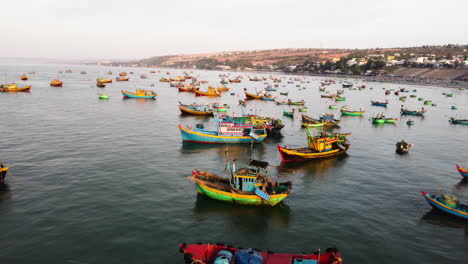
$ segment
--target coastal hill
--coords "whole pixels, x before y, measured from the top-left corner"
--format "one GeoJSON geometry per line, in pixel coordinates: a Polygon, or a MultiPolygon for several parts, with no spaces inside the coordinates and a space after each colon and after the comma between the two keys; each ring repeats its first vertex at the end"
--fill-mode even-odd
{"type": "Polygon", "coordinates": [[[462,81],[468,81],[468,45],[450,44],[446,45],[394,48],[354,49],[323,49],[301,48],[237,51],[209,53],[156,56],[140,60],[124,62],[119,61],[100,63],[102,65],[144,67],[160,67],[194,69],[257,71],[274,71],[309,74],[368,75],[388,75],[406,78],[439,79],[462,81]]]}

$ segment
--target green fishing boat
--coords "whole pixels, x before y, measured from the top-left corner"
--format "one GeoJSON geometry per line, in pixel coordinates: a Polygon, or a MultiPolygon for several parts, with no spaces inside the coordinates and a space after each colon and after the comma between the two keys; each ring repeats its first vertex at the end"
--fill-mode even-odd
{"type": "Polygon", "coordinates": [[[299,110],[299,112],[307,112],[308,108],[306,107],[301,107],[297,110],[299,110]]]}
{"type": "Polygon", "coordinates": [[[342,114],[342,115],[353,116],[362,116],[366,111],[361,109],[358,111],[353,111],[348,109],[350,108],[344,107],[340,110],[342,114]]]}
{"type": "Polygon", "coordinates": [[[372,122],[375,124],[384,124],[385,122],[385,117],[380,115],[372,118],[372,122]]]}
{"type": "Polygon", "coordinates": [[[109,95],[101,94],[98,95],[99,99],[109,99],[109,95]]]}
{"type": "Polygon", "coordinates": [[[292,109],[292,111],[288,111],[284,110],[283,113],[284,116],[293,117],[294,117],[295,109],[292,109]]]}
{"type": "Polygon", "coordinates": [[[339,107],[336,105],[329,105],[329,109],[336,109],[339,107]]]}
{"type": "Polygon", "coordinates": [[[235,161],[228,162],[227,167],[228,178],[221,177],[202,170],[196,169],[188,179],[194,182],[198,193],[209,197],[213,199],[236,204],[253,205],[259,206],[263,205],[270,206],[275,206],[288,196],[292,188],[292,184],[290,181],[281,183],[274,180],[267,176],[267,168],[269,163],[255,160],[251,160],[246,168],[241,168],[237,170],[235,161]]]}

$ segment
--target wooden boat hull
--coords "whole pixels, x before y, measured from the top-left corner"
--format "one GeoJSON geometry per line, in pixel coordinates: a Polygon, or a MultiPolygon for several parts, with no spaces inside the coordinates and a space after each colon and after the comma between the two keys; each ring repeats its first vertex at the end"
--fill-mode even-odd
{"type": "Polygon", "coordinates": [[[376,124],[384,124],[385,123],[385,119],[372,118],[373,123],[376,124]]]}
{"type": "Polygon", "coordinates": [[[246,99],[262,99],[262,96],[260,96],[246,92],[244,92],[246,97],[248,98],[246,99]]]}
{"type": "Polygon", "coordinates": [[[371,102],[373,106],[378,106],[387,107],[388,103],[385,103],[372,101],[371,102]]]}
{"type": "Polygon", "coordinates": [[[468,120],[457,119],[451,118],[449,121],[450,123],[455,124],[459,124],[468,125],[468,120]]]}
{"type": "Polygon", "coordinates": [[[156,95],[149,95],[141,96],[143,95],[138,95],[134,93],[129,92],[121,90],[121,92],[125,99],[126,98],[132,98],[149,99],[153,99],[158,95],[154,94],[156,95]]]}
{"type": "Polygon", "coordinates": [[[221,93],[211,93],[199,91],[198,89],[193,89],[193,92],[197,95],[201,96],[205,96],[216,97],[221,96],[221,93]]]}
{"type": "Polygon", "coordinates": [[[215,111],[198,111],[185,106],[179,105],[179,108],[182,113],[182,114],[197,115],[212,116],[214,112],[215,111]]]}
{"type": "Polygon", "coordinates": [[[262,100],[271,101],[275,101],[276,100],[276,96],[275,98],[265,97],[261,97],[262,100]]]}
{"type": "Polygon", "coordinates": [[[249,136],[221,136],[214,133],[210,133],[199,130],[195,130],[179,125],[179,129],[180,129],[183,141],[188,142],[206,143],[210,144],[227,143],[261,143],[267,136],[267,134],[261,135],[257,135],[257,140],[249,136]]]}
{"type": "MultiPolygon", "coordinates": [[[[294,254],[278,253],[257,251],[260,256],[261,254],[262,264],[297,264],[301,263],[320,264],[341,264],[342,262],[338,249],[334,248],[329,248],[322,252],[317,252],[313,254],[294,254]]],[[[198,243],[200,244],[190,244],[188,245],[184,244],[180,245],[180,252],[184,253],[184,259],[185,263],[209,263],[213,263],[219,254],[230,252],[228,254],[235,256],[243,253],[238,253],[242,249],[229,246],[225,246],[222,244],[211,243],[205,244],[198,243]]],[[[236,263],[233,256],[232,262],[226,259],[226,262],[215,262],[218,263],[236,263]]]]}
{"type": "Polygon", "coordinates": [[[455,208],[450,207],[444,204],[437,200],[437,198],[435,195],[431,195],[426,192],[423,191],[421,192],[426,201],[434,208],[443,212],[463,219],[468,220],[468,212],[466,211],[462,211],[455,208]]]}
{"type": "Polygon", "coordinates": [[[409,111],[402,109],[401,112],[401,114],[406,115],[422,116],[425,114],[425,110],[424,112],[413,111],[409,111]]]}
{"type": "Polygon", "coordinates": [[[337,149],[329,150],[331,151],[321,152],[305,153],[300,150],[304,150],[307,148],[288,148],[285,146],[278,145],[277,147],[283,162],[284,160],[285,162],[290,161],[304,161],[316,159],[325,158],[341,155],[345,154],[347,150],[349,147],[349,145],[342,149],[341,148],[337,149]]]}
{"type": "Polygon", "coordinates": [[[396,123],[398,119],[396,118],[387,118],[389,119],[385,119],[385,123],[392,123],[392,124],[396,123]]]}
{"type": "Polygon", "coordinates": [[[354,112],[341,110],[342,115],[353,116],[362,116],[365,112],[366,111],[362,111],[354,112]]]}
{"type": "Polygon", "coordinates": [[[102,83],[112,83],[112,79],[103,79],[99,80],[98,78],[97,82],[102,83]]]}
{"type": "Polygon", "coordinates": [[[197,192],[200,194],[205,195],[213,199],[225,202],[236,204],[250,205],[259,206],[274,206],[279,203],[289,195],[289,193],[280,194],[272,195],[270,196],[270,200],[267,201],[256,195],[233,193],[220,190],[210,187],[198,181],[196,185],[197,192]]]}
{"type": "Polygon", "coordinates": [[[177,86],[179,92],[192,92],[194,91],[193,88],[186,88],[181,86],[177,86]]]}
{"type": "Polygon", "coordinates": [[[468,178],[468,169],[465,169],[461,167],[458,165],[456,165],[457,169],[462,177],[467,178],[468,178]]]}
{"type": "Polygon", "coordinates": [[[31,86],[32,85],[28,85],[28,86],[17,88],[0,88],[0,91],[3,92],[30,92],[31,86]]]}

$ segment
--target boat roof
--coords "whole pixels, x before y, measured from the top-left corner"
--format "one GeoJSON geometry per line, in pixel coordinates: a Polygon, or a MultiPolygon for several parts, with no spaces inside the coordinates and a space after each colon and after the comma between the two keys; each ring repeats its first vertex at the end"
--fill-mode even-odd
{"type": "Polygon", "coordinates": [[[249,166],[254,166],[262,168],[265,168],[270,164],[267,162],[255,160],[252,160],[249,162],[249,166]]]}

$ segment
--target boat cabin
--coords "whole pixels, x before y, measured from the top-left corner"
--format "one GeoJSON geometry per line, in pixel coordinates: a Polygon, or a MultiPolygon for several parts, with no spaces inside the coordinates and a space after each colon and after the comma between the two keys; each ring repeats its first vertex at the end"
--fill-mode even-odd
{"type": "Polygon", "coordinates": [[[256,189],[259,189],[266,184],[266,178],[268,162],[253,160],[248,164],[248,167],[236,170],[234,161],[230,167],[230,173],[231,177],[230,180],[232,186],[237,190],[247,192],[255,192],[256,189]]]}
{"type": "Polygon", "coordinates": [[[323,152],[332,150],[333,148],[333,144],[339,141],[339,139],[338,138],[320,137],[309,137],[308,140],[308,147],[309,149],[313,149],[319,152],[323,152]]]}

